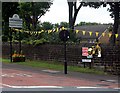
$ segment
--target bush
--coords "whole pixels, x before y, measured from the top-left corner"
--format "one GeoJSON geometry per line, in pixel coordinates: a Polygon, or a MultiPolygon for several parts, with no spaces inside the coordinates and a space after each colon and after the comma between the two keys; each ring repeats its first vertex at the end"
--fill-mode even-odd
{"type": "Polygon", "coordinates": [[[9,41],[8,40],[8,37],[3,35],[2,37],[2,41],[5,42],[9,41]]]}
{"type": "Polygon", "coordinates": [[[45,44],[43,43],[48,43],[50,41],[45,40],[47,39],[42,38],[38,40],[34,40],[33,44],[36,45],[45,44]]]}

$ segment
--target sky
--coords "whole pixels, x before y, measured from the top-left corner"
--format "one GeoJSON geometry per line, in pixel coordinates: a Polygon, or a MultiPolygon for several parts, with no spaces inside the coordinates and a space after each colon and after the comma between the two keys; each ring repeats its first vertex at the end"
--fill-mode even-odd
{"type": "MultiPolygon", "coordinates": [[[[106,10],[108,9],[106,8],[109,8],[109,6],[105,7],[101,7],[98,9],[91,8],[87,7],[82,7],[79,12],[77,16],[76,22],[75,24],[85,21],[83,22],[90,22],[105,23],[113,23],[113,19],[109,16],[110,14],[110,12],[106,10]]],[[[46,12],[46,14],[41,17],[40,20],[42,22],[46,21],[49,22],[54,23],[52,24],[63,22],[68,22],[69,18],[68,6],[67,1],[67,0],[53,0],[53,3],[50,8],[48,12],[46,12]]]]}

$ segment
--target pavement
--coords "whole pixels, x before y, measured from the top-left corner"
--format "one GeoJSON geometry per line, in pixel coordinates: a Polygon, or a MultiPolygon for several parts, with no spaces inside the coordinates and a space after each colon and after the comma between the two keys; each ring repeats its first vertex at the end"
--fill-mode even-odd
{"type": "MultiPolygon", "coordinates": [[[[87,89],[92,91],[118,91],[119,89],[119,85],[118,80],[119,82],[118,76],[108,75],[102,75],[88,74],[76,72],[68,72],[68,74],[65,74],[61,71],[52,70],[48,69],[35,68],[27,66],[20,65],[12,63],[12,64],[3,63],[2,66],[2,72],[1,76],[2,78],[2,82],[0,83],[3,91],[16,90],[16,91],[21,90],[25,91],[24,90],[28,89],[28,91],[31,89],[36,90],[43,89],[47,90],[51,89],[67,91],[72,91],[72,90],[76,91],[87,90],[87,89]]],[[[115,92],[111,92],[113,93],[115,92]]]]}

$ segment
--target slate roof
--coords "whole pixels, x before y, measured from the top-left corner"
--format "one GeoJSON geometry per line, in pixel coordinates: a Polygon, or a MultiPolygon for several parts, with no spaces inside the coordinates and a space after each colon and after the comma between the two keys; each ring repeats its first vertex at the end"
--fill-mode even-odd
{"type": "Polygon", "coordinates": [[[80,30],[80,31],[77,35],[78,38],[87,39],[96,39],[97,38],[95,34],[95,32],[99,32],[99,36],[97,37],[101,36],[101,34],[111,25],[89,25],[87,26],[79,26],[75,27],[75,30],[80,30]],[[86,35],[84,35],[83,36],[82,31],[86,31],[86,35]],[[89,35],[89,31],[93,32],[92,36],[89,35]]]}

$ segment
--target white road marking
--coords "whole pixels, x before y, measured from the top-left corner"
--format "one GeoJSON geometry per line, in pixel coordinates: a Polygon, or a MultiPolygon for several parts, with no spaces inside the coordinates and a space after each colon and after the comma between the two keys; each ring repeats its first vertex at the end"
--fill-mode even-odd
{"type": "Polygon", "coordinates": [[[32,77],[32,75],[20,73],[19,74],[13,73],[9,74],[2,74],[1,77],[13,77],[17,76],[24,77],[32,77]]]}
{"type": "Polygon", "coordinates": [[[64,88],[60,86],[13,86],[6,84],[1,84],[0,82],[1,85],[11,88],[64,88]]]}
{"type": "MultiPolygon", "coordinates": [[[[65,87],[61,86],[14,86],[6,84],[4,84],[0,83],[0,85],[2,85],[0,88],[8,87],[11,88],[49,88],[50,89],[59,88],[60,89],[65,87]]],[[[96,87],[86,86],[82,86],[80,87],[75,87],[73,88],[82,89],[90,89],[88,88],[92,89],[96,89],[99,88],[104,89],[102,88],[106,89],[110,89],[106,87],[96,87]]],[[[116,90],[120,89],[120,88],[111,88],[116,90]]]]}
{"type": "Polygon", "coordinates": [[[14,75],[4,74],[2,74],[1,77],[14,77],[14,75]]]}
{"type": "Polygon", "coordinates": [[[61,71],[49,70],[41,70],[44,72],[55,73],[57,73],[61,71]]]}
{"type": "MultiPolygon", "coordinates": [[[[79,89],[83,88],[82,89],[88,88],[87,89],[89,88],[92,89],[100,88],[105,89],[110,89],[106,87],[93,87],[89,86],[85,87],[87,86],[83,86],[81,87],[76,87],[79,89]]],[[[112,89],[119,90],[120,88],[110,88],[112,89]]]]}
{"type": "Polygon", "coordinates": [[[21,76],[32,77],[31,75],[27,74],[19,73],[21,74],[16,74],[16,76],[21,76]]]}
{"type": "Polygon", "coordinates": [[[105,88],[103,87],[95,87],[87,86],[83,86],[81,87],[76,87],[79,88],[105,88]]]}

